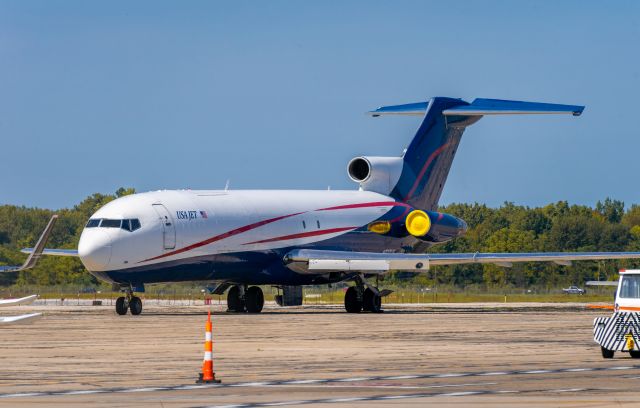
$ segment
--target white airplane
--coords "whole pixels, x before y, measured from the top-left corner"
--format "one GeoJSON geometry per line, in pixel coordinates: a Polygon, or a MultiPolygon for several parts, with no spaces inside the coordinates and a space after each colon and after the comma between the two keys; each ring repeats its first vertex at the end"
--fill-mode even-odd
{"type": "Polygon", "coordinates": [[[640,252],[542,253],[484,253],[428,254],[424,251],[432,245],[448,241],[465,233],[467,226],[463,220],[437,211],[437,204],[464,129],[486,115],[511,114],[581,114],[585,107],[579,106],[483,99],[469,103],[459,99],[436,97],[427,102],[383,107],[369,113],[373,116],[392,115],[418,115],[424,118],[414,137],[400,157],[356,157],[348,163],[348,176],[360,186],[354,191],[210,190],[166,190],[136,194],[119,198],[99,209],[88,221],[79,241],[78,250],[44,250],[42,254],[78,256],[91,274],[125,292],[116,303],[117,314],[141,314],[143,302],[133,293],[144,291],[144,284],[162,282],[209,281],[217,284],[212,293],[221,294],[228,288],[227,300],[230,311],[258,313],[263,309],[264,297],[259,285],[273,285],[284,291],[277,301],[284,306],[302,303],[302,286],[354,281],[345,294],[346,312],[381,312],[381,297],[391,292],[377,288],[369,279],[394,271],[425,272],[432,265],[490,263],[508,267],[515,262],[550,261],[565,265],[574,260],[591,260],[640,258],[640,252]]]}
{"type": "MultiPolygon", "coordinates": [[[[41,256],[49,236],[58,217],[55,213],[48,223],[30,254],[22,265],[18,266],[0,266],[0,272],[16,272],[32,268],[34,267],[41,256]]],[[[0,317],[0,325],[21,322],[30,322],[42,316],[41,312],[8,317],[0,317]]],[[[31,304],[38,298],[38,295],[31,295],[26,297],[11,299],[0,299],[0,307],[7,307],[31,304]]]]}

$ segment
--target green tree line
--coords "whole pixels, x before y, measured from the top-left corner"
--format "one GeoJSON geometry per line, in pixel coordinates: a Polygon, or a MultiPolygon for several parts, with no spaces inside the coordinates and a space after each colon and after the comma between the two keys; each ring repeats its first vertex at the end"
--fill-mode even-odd
{"type": "MultiPolygon", "coordinates": [[[[491,208],[483,204],[450,204],[439,209],[465,220],[469,227],[467,234],[445,244],[432,247],[431,252],[551,252],[574,251],[640,251],[640,206],[634,205],[626,209],[623,202],[607,198],[594,206],[570,205],[565,201],[533,208],[507,202],[498,208],[491,208]]],[[[511,269],[492,265],[458,265],[433,268],[429,273],[408,278],[409,282],[424,284],[437,283],[462,287],[494,288],[499,287],[555,287],[572,284],[582,284],[587,280],[608,280],[616,278],[619,268],[640,267],[640,261],[602,261],[598,262],[579,262],[569,266],[562,266],[551,263],[533,263],[515,264],[511,269]]],[[[18,250],[34,245],[54,210],[4,205],[0,207],[0,265],[20,265],[27,256],[18,250]]],[[[93,285],[98,283],[75,257],[42,257],[36,268],[27,271],[0,274],[0,285],[93,285]]],[[[113,194],[93,194],[72,208],[54,211],[60,216],[47,245],[56,248],[77,248],[79,237],[88,218],[102,206],[114,199],[135,192],[130,188],[120,188],[113,194]]],[[[400,273],[390,279],[399,280],[400,273]]]]}

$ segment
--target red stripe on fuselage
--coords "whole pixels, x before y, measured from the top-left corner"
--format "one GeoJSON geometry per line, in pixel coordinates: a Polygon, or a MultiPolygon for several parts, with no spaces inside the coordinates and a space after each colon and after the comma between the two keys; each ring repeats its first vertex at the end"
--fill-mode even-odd
{"type": "MultiPolygon", "coordinates": [[[[264,225],[290,217],[306,213],[304,212],[297,213],[281,216],[265,220],[238,228],[179,249],[154,257],[143,260],[137,263],[150,261],[159,259],[185,252],[247,231],[251,230],[264,225]]],[[[329,207],[316,210],[317,211],[324,211],[348,209],[372,207],[391,206],[395,206],[410,207],[406,204],[401,202],[387,201],[383,202],[374,202],[351,204],[329,207]]],[[[274,241],[281,240],[281,237],[261,241],[251,242],[253,243],[274,241]]],[[[336,232],[340,232],[346,230],[358,228],[356,227],[346,227],[333,230],[341,230],[336,232]]],[[[304,234],[312,234],[306,236],[323,235],[318,230],[313,233],[301,233],[304,234]]],[[[325,232],[327,234],[332,232],[325,232]]],[[[331,230],[322,230],[329,231],[331,230]]]]}
{"type": "Polygon", "coordinates": [[[251,224],[232,230],[197,243],[154,257],[146,259],[139,262],[144,262],[158,259],[188,251],[200,247],[204,246],[209,244],[250,230],[280,220],[304,213],[302,212],[276,217],[251,224]]]}
{"type": "Polygon", "coordinates": [[[247,243],[243,244],[244,245],[256,244],[261,243],[265,243],[277,241],[289,240],[302,238],[335,233],[355,229],[359,227],[344,227],[313,231],[288,235],[266,239],[247,243]]]}
{"type": "Polygon", "coordinates": [[[346,209],[361,208],[370,207],[393,206],[401,206],[406,207],[409,205],[401,202],[397,202],[390,201],[386,202],[375,202],[363,203],[343,205],[333,207],[323,208],[316,211],[323,211],[336,210],[346,209]]]}

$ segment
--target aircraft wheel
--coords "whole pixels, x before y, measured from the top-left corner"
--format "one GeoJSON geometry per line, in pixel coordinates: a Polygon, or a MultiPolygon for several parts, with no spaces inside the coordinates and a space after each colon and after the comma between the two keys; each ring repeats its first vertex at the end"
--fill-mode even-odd
{"type": "Polygon", "coordinates": [[[345,304],[345,308],[348,313],[360,313],[363,306],[363,302],[358,299],[357,289],[354,287],[349,287],[345,294],[345,298],[344,302],[345,304]]]}
{"type": "Polygon", "coordinates": [[[137,315],[141,314],[142,310],[142,303],[140,298],[135,296],[133,297],[132,297],[129,303],[129,308],[131,312],[132,315],[137,315]]]}
{"type": "Polygon", "coordinates": [[[253,286],[248,288],[245,294],[245,299],[246,309],[248,313],[259,313],[262,311],[264,304],[264,297],[263,292],[260,287],[253,286]]]}
{"type": "Polygon", "coordinates": [[[245,312],[245,301],[241,298],[240,293],[240,287],[236,285],[230,288],[228,292],[227,299],[228,311],[235,312],[245,312]]]}
{"type": "Polygon", "coordinates": [[[122,296],[117,298],[116,303],[116,313],[119,315],[125,315],[127,312],[128,308],[128,304],[125,297],[122,296]]]}
{"type": "Polygon", "coordinates": [[[629,352],[631,357],[634,358],[640,358],[640,351],[636,350],[630,350],[629,352]]]}
{"type": "Polygon", "coordinates": [[[601,346],[602,357],[606,359],[610,359],[614,357],[614,352],[613,350],[609,350],[601,346]]]}
{"type": "Polygon", "coordinates": [[[381,297],[377,295],[368,287],[363,294],[363,310],[375,313],[379,313],[382,311],[381,306],[381,297]]]}

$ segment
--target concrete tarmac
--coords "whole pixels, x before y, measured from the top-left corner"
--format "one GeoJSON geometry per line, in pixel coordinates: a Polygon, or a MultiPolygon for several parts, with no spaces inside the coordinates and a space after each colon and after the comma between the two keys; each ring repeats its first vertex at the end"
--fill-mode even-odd
{"type": "Polygon", "coordinates": [[[213,305],[214,367],[223,384],[199,386],[194,384],[201,367],[207,306],[158,305],[148,301],[141,316],[117,316],[111,306],[64,306],[38,305],[2,310],[3,315],[42,310],[46,316],[33,324],[0,327],[0,407],[31,406],[126,406],[173,407],[238,406],[242,407],[297,406],[339,407],[381,405],[408,406],[543,406],[592,407],[615,406],[640,406],[640,360],[623,353],[610,360],[604,360],[592,335],[593,318],[610,312],[588,310],[578,304],[467,304],[387,305],[385,314],[346,314],[340,306],[309,306],[285,309],[269,304],[260,315],[227,314],[224,305],[213,305]]]}

